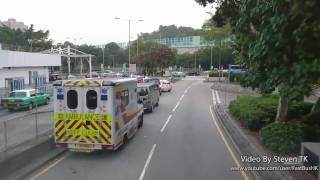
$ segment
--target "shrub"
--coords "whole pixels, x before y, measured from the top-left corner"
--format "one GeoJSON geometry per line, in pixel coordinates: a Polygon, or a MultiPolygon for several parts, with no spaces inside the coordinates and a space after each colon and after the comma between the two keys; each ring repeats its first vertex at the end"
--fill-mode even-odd
{"type": "Polygon", "coordinates": [[[218,70],[214,70],[209,72],[209,77],[217,77],[221,76],[222,77],[227,77],[227,73],[225,72],[221,72],[219,76],[219,72],[218,70]]]}
{"type": "Polygon", "coordinates": [[[240,82],[242,77],[243,73],[230,73],[229,77],[229,81],[232,82],[240,82]]]}
{"type": "Polygon", "coordinates": [[[302,118],[300,117],[304,116],[308,115],[311,111],[313,104],[314,103],[306,102],[294,102],[289,105],[288,114],[288,119],[293,119],[302,118]]]}
{"type": "Polygon", "coordinates": [[[215,70],[216,71],[210,71],[209,73],[209,77],[219,77],[219,72],[215,70]]]}
{"type": "Polygon", "coordinates": [[[273,120],[274,119],[273,114],[273,113],[266,110],[269,106],[264,104],[271,103],[267,100],[263,101],[259,101],[264,98],[262,98],[249,96],[239,96],[236,100],[231,102],[229,106],[230,112],[241,121],[243,122],[246,127],[252,130],[257,130],[261,128],[266,124],[273,120]],[[265,107],[265,109],[263,108],[261,107],[265,107]]]}
{"type": "Polygon", "coordinates": [[[317,138],[318,138],[315,130],[314,130],[309,126],[305,124],[296,122],[287,123],[281,122],[276,122],[269,124],[261,129],[260,133],[261,137],[261,141],[265,146],[274,151],[283,153],[292,152],[297,152],[300,148],[300,146],[301,142],[306,141],[314,141],[316,137],[317,138]]]}
{"type": "MultiPolygon", "coordinates": [[[[240,96],[235,100],[230,103],[229,108],[231,113],[238,119],[243,122],[246,127],[252,130],[257,130],[261,128],[267,124],[273,122],[276,116],[279,97],[280,96],[269,94],[260,97],[244,96],[240,96]]],[[[308,114],[311,110],[313,104],[305,102],[294,102],[290,104],[288,112],[288,119],[297,119],[308,114]]]]}

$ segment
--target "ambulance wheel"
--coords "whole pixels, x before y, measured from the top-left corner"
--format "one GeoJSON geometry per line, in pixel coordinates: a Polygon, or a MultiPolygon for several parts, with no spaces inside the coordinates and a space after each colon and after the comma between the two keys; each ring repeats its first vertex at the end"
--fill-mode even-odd
{"type": "Polygon", "coordinates": [[[139,118],[140,120],[138,126],[138,128],[141,128],[143,125],[143,116],[142,114],[139,118]]]}
{"type": "Polygon", "coordinates": [[[123,146],[127,143],[128,139],[127,135],[126,133],[123,137],[123,145],[121,146],[123,146]]]}

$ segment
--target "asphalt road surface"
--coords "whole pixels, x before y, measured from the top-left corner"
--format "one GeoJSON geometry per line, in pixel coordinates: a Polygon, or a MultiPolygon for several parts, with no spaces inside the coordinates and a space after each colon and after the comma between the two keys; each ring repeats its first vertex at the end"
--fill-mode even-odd
{"type": "Polygon", "coordinates": [[[27,179],[54,180],[93,180],[97,179],[114,180],[206,180],[212,179],[227,180],[246,179],[246,176],[238,171],[231,171],[230,168],[237,166],[237,159],[240,159],[238,155],[233,153],[232,146],[229,146],[227,140],[223,138],[219,126],[215,121],[209,108],[212,103],[212,93],[210,89],[210,83],[203,83],[201,77],[188,77],[174,84],[172,93],[163,93],[160,100],[160,104],[151,115],[146,113],[143,126],[122,150],[114,152],[101,152],[85,153],[67,152],[58,157],[55,161],[49,163],[27,177],[27,179]]]}

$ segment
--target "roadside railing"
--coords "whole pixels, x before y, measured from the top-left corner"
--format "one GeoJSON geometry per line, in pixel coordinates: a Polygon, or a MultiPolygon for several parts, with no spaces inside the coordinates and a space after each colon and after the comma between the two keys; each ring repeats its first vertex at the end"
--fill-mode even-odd
{"type": "Polygon", "coordinates": [[[6,151],[24,143],[45,136],[51,136],[53,129],[53,111],[46,111],[38,112],[36,107],[32,112],[25,115],[19,115],[16,117],[9,118],[1,122],[0,123],[0,152],[6,151]]]}

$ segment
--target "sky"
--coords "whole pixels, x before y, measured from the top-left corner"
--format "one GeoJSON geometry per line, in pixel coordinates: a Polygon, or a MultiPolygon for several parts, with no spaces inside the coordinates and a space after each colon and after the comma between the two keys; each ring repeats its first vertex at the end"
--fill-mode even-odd
{"type": "Polygon", "coordinates": [[[119,1],[115,0],[2,0],[1,5],[0,20],[3,21],[9,18],[14,18],[18,21],[22,21],[27,25],[34,24],[35,29],[50,30],[50,39],[53,39],[55,43],[67,41],[67,40],[77,44],[81,44],[85,43],[94,45],[101,44],[105,44],[111,42],[127,42],[129,37],[129,27],[128,19],[137,20],[143,20],[142,22],[136,21],[131,22],[131,33],[132,40],[136,39],[138,33],[143,32],[151,32],[157,30],[160,25],[166,25],[187,26],[195,28],[200,28],[206,19],[210,18],[208,11],[213,12],[214,10],[211,6],[205,7],[198,4],[193,0],[123,0],[119,1]],[[114,18],[119,16],[120,20],[114,18]]]}

